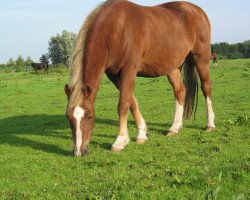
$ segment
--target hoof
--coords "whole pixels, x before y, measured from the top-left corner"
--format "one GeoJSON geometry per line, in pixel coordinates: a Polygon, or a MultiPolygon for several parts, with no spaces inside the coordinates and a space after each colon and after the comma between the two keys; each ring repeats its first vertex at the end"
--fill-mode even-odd
{"type": "Polygon", "coordinates": [[[177,132],[169,131],[167,131],[169,132],[165,135],[171,137],[177,135],[177,132]]]}
{"type": "Polygon", "coordinates": [[[146,142],[147,140],[148,139],[138,138],[136,142],[138,144],[142,144],[146,142]]]}
{"type": "Polygon", "coordinates": [[[215,130],[215,127],[207,126],[205,130],[208,132],[211,132],[215,130]]]}
{"type": "Polygon", "coordinates": [[[125,148],[129,142],[129,137],[127,136],[118,136],[115,142],[112,146],[111,151],[114,152],[120,152],[125,149],[125,148]]]}
{"type": "Polygon", "coordinates": [[[111,151],[116,153],[120,152],[124,150],[123,148],[112,147],[111,150],[111,151]]]}

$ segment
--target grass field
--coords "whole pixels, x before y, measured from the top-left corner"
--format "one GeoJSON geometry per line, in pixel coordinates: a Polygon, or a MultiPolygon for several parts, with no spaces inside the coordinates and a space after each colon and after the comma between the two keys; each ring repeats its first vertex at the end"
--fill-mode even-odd
{"type": "Polygon", "coordinates": [[[175,102],[172,90],[166,78],[146,79],[137,78],[136,95],[143,115],[148,125],[148,142],[142,145],[137,145],[135,141],[137,134],[136,126],[131,116],[129,118],[129,133],[132,141],[122,153],[110,153],[111,144],[115,141],[118,130],[118,117],[117,113],[118,93],[114,86],[104,76],[96,103],[96,122],[93,132],[91,144],[91,151],[88,157],[76,158],[72,156],[70,128],[65,117],[66,98],[64,94],[64,86],[68,79],[68,71],[60,69],[55,69],[47,76],[42,74],[38,75],[29,72],[9,73],[0,73],[0,195],[0,199],[165,199],[191,199],[219,199],[231,200],[250,199],[250,128],[249,124],[250,110],[250,60],[229,60],[220,62],[217,68],[211,68],[211,75],[213,91],[213,104],[216,117],[216,131],[209,133],[202,131],[206,124],[206,112],[205,101],[199,91],[199,104],[195,120],[184,122],[184,128],[177,136],[170,138],[163,134],[171,125],[173,118],[175,102]]]}

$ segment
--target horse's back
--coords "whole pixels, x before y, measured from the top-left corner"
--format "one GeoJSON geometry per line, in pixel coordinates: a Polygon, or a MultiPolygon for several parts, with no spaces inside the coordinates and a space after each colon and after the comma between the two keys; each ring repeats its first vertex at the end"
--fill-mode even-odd
{"type": "MultiPolygon", "coordinates": [[[[201,21],[207,26],[210,26],[210,23],[206,14],[200,7],[194,4],[188,2],[182,1],[170,2],[161,4],[154,6],[144,6],[133,3],[129,1],[118,1],[109,7],[109,13],[113,13],[108,17],[116,17],[111,19],[118,22],[122,18],[123,20],[127,19],[131,23],[135,22],[139,26],[144,22],[157,19],[158,21],[164,20],[169,23],[174,22],[181,22],[183,25],[187,23],[201,21]],[[137,19],[141,19],[138,22],[137,19]]],[[[195,23],[189,25],[194,26],[195,23]]]]}
{"type": "MultiPolygon", "coordinates": [[[[208,40],[208,43],[210,43],[210,39],[211,31],[210,23],[206,14],[201,8],[194,4],[187,2],[182,1],[178,2],[171,2],[158,5],[150,7],[148,6],[143,6],[127,1],[119,1],[113,4],[109,9],[106,19],[101,21],[109,24],[103,27],[112,26],[111,31],[115,29],[116,34],[120,34],[120,38],[123,34],[123,36],[130,40],[131,33],[134,40],[138,40],[142,41],[148,37],[161,40],[161,44],[163,42],[171,43],[172,40],[176,38],[181,43],[188,39],[190,43],[194,43],[194,41],[197,37],[201,40],[208,40]]],[[[110,31],[109,29],[108,35],[110,35],[110,31]]],[[[149,43],[153,41],[151,39],[149,43]]]]}
{"type": "Polygon", "coordinates": [[[92,37],[92,41],[99,41],[103,40],[102,44],[100,43],[99,48],[107,49],[108,61],[108,67],[112,66],[117,66],[109,70],[114,74],[119,73],[120,69],[118,66],[129,65],[138,65],[138,74],[142,76],[160,76],[166,74],[174,69],[179,67],[184,61],[187,56],[192,49],[199,51],[198,47],[205,44],[206,48],[210,48],[210,24],[206,15],[202,9],[195,5],[187,2],[174,2],[166,3],[151,7],[138,5],[128,1],[119,1],[112,4],[103,10],[96,20],[91,33],[92,37]],[[100,40],[100,35],[102,36],[100,40]]]}

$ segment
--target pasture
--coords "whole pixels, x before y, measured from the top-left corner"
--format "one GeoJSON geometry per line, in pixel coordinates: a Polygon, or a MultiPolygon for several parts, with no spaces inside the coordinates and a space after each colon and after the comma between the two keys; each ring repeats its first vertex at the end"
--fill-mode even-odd
{"type": "Polygon", "coordinates": [[[175,103],[172,89],[166,77],[150,79],[138,78],[136,84],[136,96],[143,116],[147,122],[149,140],[143,145],[136,145],[137,128],[130,113],[129,122],[129,131],[131,142],[122,153],[114,153],[109,150],[116,138],[118,130],[118,117],[117,112],[118,92],[111,82],[104,76],[95,106],[96,110],[96,120],[90,148],[91,152],[87,157],[77,158],[72,156],[72,142],[68,122],[65,116],[66,98],[64,92],[64,86],[68,81],[68,71],[64,69],[52,69],[48,75],[36,75],[32,72],[6,73],[0,73],[0,199],[177,199],[250,199],[250,180],[249,176],[250,166],[250,128],[249,124],[250,108],[250,59],[247,60],[231,60],[221,61],[215,69],[211,64],[211,72],[213,105],[216,117],[216,130],[210,134],[202,130],[206,124],[206,112],[205,101],[199,89],[199,103],[196,115],[196,120],[184,121],[184,128],[176,137],[166,137],[164,134],[171,125],[174,113],[175,103]]]}

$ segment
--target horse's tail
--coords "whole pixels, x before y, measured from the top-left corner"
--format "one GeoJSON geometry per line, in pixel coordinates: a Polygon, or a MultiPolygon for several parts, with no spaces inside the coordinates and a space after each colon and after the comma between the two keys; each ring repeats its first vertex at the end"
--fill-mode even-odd
{"type": "Polygon", "coordinates": [[[198,91],[198,85],[197,76],[198,76],[196,68],[196,64],[193,57],[192,53],[190,53],[187,57],[184,64],[183,70],[184,80],[184,84],[186,88],[186,93],[184,109],[184,117],[188,119],[191,119],[193,113],[193,111],[195,115],[196,109],[194,112],[195,99],[196,98],[197,98],[196,107],[197,109],[198,101],[198,95],[197,97],[198,91]]]}

